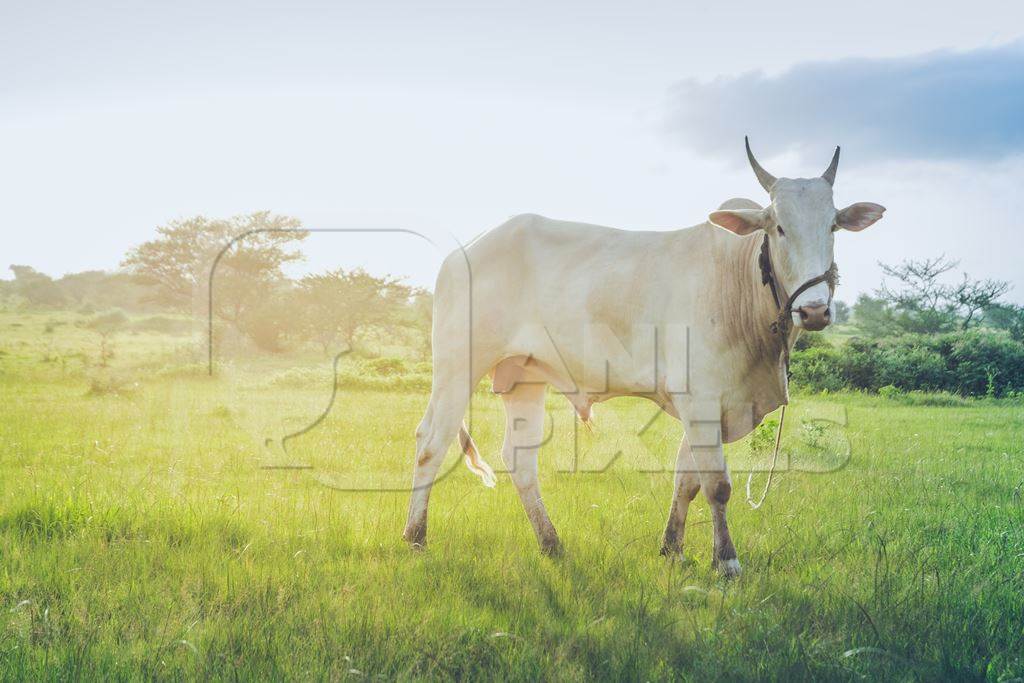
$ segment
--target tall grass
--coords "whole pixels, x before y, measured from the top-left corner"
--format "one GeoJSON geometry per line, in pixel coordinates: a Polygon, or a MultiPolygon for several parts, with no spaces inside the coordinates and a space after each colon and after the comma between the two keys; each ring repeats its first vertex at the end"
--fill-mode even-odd
{"type": "MultiPolygon", "coordinates": [[[[411,476],[413,432],[427,400],[423,390],[342,390],[326,418],[279,450],[260,439],[280,421],[307,420],[323,408],[326,389],[319,381],[275,384],[272,373],[256,372],[241,391],[234,372],[211,378],[171,372],[140,377],[134,393],[88,393],[88,376],[37,375],[14,343],[0,371],[0,674],[7,679],[323,679],[364,678],[575,680],[806,679],[1003,680],[1024,674],[1024,462],[1024,405],[984,400],[946,406],[904,404],[892,398],[843,394],[798,397],[785,440],[794,468],[781,472],[763,508],[753,512],[743,503],[739,472],[729,519],[746,573],[738,581],[724,582],[710,568],[710,518],[703,500],[695,501],[688,521],[685,560],[667,560],[657,554],[672,488],[671,457],[680,429],[668,419],[615,446],[622,434],[649,425],[650,405],[632,400],[598,406],[595,432],[577,431],[562,399],[552,396],[553,434],[541,451],[544,498],[568,550],[562,559],[542,558],[508,477],[493,490],[482,488],[452,451],[432,497],[428,550],[412,553],[400,539],[408,496],[404,493],[339,490],[352,482],[404,487],[411,476]],[[811,419],[836,414],[834,436],[847,445],[849,457],[821,465],[815,452],[797,453],[804,432],[817,444],[822,438],[811,419]],[[304,470],[264,468],[291,462],[310,466],[304,470]],[[621,451],[609,468],[591,467],[621,451]]],[[[497,470],[504,422],[499,400],[480,394],[473,401],[471,428],[483,454],[497,470]]],[[[739,443],[728,450],[736,462],[750,449],[739,443]]]]}

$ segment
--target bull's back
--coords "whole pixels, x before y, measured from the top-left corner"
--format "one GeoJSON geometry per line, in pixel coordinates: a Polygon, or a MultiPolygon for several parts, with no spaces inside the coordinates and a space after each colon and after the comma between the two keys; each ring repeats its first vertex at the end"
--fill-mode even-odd
{"type": "Polygon", "coordinates": [[[474,352],[479,352],[481,362],[488,362],[491,356],[532,355],[540,360],[556,347],[564,362],[571,366],[571,357],[582,357],[585,328],[596,325],[606,326],[626,345],[633,325],[662,322],[671,298],[664,289],[678,281],[678,251],[687,241],[686,231],[664,232],[625,231],[597,225],[554,220],[530,214],[512,218],[445,260],[435,294],[435,344],[451,344],[450,335],[469,332],[474,352]]]}
{"type": "Polygon", "coordinates": [[[466,258],[471,275],[474,304],[488,308],[496,306],[519,320],[552,323],[575,317],[599,316],[604,308],[597,302],[610,292],[615,293],[611,301],[636,303],[649,297],[648,291],[657,286],[653,271],[658,267],[659,247],[670,233],[625,231],[598,225],[555,220],[535,215],[522,215],[514,218],[483,236],[466,249],[466,258]]]}

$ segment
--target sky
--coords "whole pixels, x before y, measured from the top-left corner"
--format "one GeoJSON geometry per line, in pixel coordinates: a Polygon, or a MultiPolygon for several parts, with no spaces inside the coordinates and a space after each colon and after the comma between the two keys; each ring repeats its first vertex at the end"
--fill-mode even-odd
{"type": "Polygon", "coordinates": [[[404,229],[415,233],[317,233],[306,242],[307,270],[361,266],[430,286],[444,253],[520,212],[632,229],[675,229],[699,223],[724,200],[738,196],[767,200],[745,162],[742,135],[748,134],[763,166],[779,177],[820,175],[838,143],[843,149],[836,189],[836,205],[872,200],[889,208],[885,218],[867,231],[837,237],[842,300],[877,287],[882,262],[947,254],[973,276],[1011,280],[1011,300],[1024,303],[1023,240],[1018,220],[1024,205],[1024,4],[979,0],[953,8],[922,2],[643,2],[419,2],[185,2],[2,3],[0,10],[0,266],[25,263],[55,276],[80,270],[117,268],[124,251],[152,237],[157,226],[196,214],[223,217],[265,209],[298,217],[308,228],[404,229]]]}

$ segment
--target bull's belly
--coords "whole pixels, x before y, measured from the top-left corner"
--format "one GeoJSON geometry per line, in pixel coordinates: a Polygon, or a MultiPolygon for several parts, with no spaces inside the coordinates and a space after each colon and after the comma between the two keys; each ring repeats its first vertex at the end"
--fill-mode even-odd
{"type": "Polygon", "coordinates": [[[497,394],[513,393],[517,385],[545,383],[564,395],[584,421],[589,421],[593,405],[618,397],[638,397],[653,401],[674,417],[679,417],[670,392],[666,390],[666,376],[647,372],[609,374],[603,377],[594,373],[587,373],[579,369],[576,373],[564,365],[526,355],[515,355],[504,359],[495,366],[492,372],[492,391],[497,394]]]}
{"type": "Polygon", "coordinates": [[[560,373],[549,365],[527,356],[518,356],[504,359],[492,371],[492,390],[499,395],[513,392],[518,384],[546,383],[564,395],[584,422],[590,421],[593,405],[615,398],[628,397],[643,398],[652,401],[673,418],[680,419],[680,407],[693,413],[686,419],[719,419],[722,443],[731,443],[744,438],[760,424],[766,415],[779,407],[784,399],[762,397],[745,399],[737,397],[735,390],[726,398],[721,394],[706,398],[697,398],[689,393],[668,391],[664,378],[653,387],[646,389],[640,377],[634,377],[631,386],[581,384],[568,375],[560,373]]]}
{"type": "Polygon", "coordinates": [[[685,326],[641,326],[630,335],[613,335],[607,327],[593,326],[582,334],[567,334],[563,322],[561,326],[523,325],[511,336],[512,342],[500,350],[492,371],[492,389],[500,394],[512,391],[518,383],[546,383],[565,396],[583,419],[587,419],[594,404],[618,397],[639,397],[651,400],[672,416],[686,420],[719,418],[722,442],[730,443],[743,438],[759,425],[765,416],[786,401],[785,385],[780,384],[781,372],[768,364],[751,366],[741,354],[728,354],[721,346],[687,334],[685,326]]]}

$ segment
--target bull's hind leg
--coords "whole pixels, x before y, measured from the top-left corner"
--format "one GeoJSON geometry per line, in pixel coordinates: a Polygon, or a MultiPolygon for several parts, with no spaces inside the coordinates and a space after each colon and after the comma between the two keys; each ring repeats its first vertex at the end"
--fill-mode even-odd
{"type": "Polygon", "coordinates": [[[683,437],[678,452],[675,473],[675,484],[673,496],[662,544],[661,555],[670,556],[682,553],[686,518],[691,501],[695,498],[701,487],[699,475],[687,439],[683,437]]]}
{"type": "Polygon", "coordinates": [[[457,434],[468,404],[468,393],[459,387],[444,391],[436,388],[440,385],[436,383],[427,410],[416,432],[416,459],[408,517],[403,538],[415,547],[426,545],[427,511],[430,491],[447,451],[457,434]]]}
{"type": "Polygon", "coordinates": [[[527,516],[533,527],[542,552],[551,555],[561,552],[561,544],[541,498],[538,477],[538,453],[544,434],[545,404],[545,384],[528,384],[523,383],[502,394],[507,418],[502,457],[510,473],[527,516]]]}

